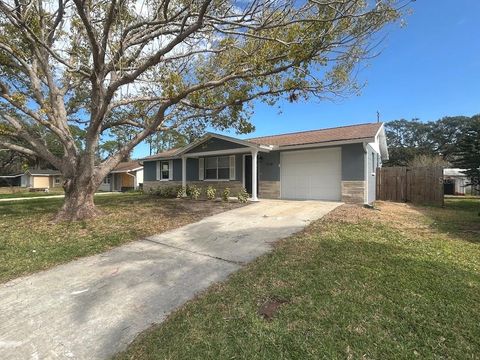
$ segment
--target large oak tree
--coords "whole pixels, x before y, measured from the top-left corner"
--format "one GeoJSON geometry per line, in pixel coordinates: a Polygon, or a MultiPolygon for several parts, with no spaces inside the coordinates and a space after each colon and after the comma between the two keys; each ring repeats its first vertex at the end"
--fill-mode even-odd
{"type": "Polygon", "coordinates": [[[375,33],[399,17],[401,10],[410,1],[386,0],[263,0],[259,1],[199,0],[9,0],[0,2],[0,123],[6,126],[0,134],[0,147],[43,158],[61,171],[64,176],[65,200],[57,219],[84,219],[97,215],[92,196],[105,176],[139,143],[155,132],[209,126],[219,129],[233,128],[239,132],[248,132],[253,128],[248,119],[252,102],[257,99],[272,104],[281,97],[294,100],[315,96],[322,98],[357,90],[353,74],[376,43],[375,33]],[[40,126],[56,138],[63,148],[62,157],[52,153],[41,139],[29,130],[33,125],[40,126]],[[118,150],[99,162],[97,154],[102,141],[123,132],[134,135],[119,139],[118,150]],[[73,124],[85,130],[83,141],[79,145],[71,131],[73,124]]]}

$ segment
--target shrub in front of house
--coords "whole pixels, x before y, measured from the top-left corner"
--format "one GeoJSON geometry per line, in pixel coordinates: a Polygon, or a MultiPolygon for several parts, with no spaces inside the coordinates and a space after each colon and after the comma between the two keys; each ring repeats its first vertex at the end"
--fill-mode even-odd
{"type": "Polygon", "coordinates": [[[160,186],[156,188],[151,188],[149,191],[150,194],[162,198],[174,198],[177,196],[179,189],[178,191],[178,186],[160,186]]]}
{"type": "Polygon", "coordinates": [[[241,203],[247,203],[248,201],[249,195],[245,188],[241,188],[237,195],[238,201],[241,203]]]}
{"type": "Polygon", "coordinates": [[[180,186],[179,185],[177,192],[177,196],[175,197],[180,198],[182,198],[186,196],[187,196],[187,194],[186,187],[180,186]]]}
{"type": "Polygon", "coordinates": [[[230,194],[230,188],[226,187],[223,192],[222,195],[222,200],[226,202],[230,201],[229,200],[230,194]]]}
{"type": "Polygon", "coordinates": [[[214,200],[216,197],[216,193],[217,191],[213,186],[209,185],[206,190],[206,196],[208,200],[214,200]]]}
{"type": "Polygon", "coordinates": [[[189,190],[189,197],[194,200],[198,200],[198,199],[200,196],[202,191],[200,190],[202,189],[195,185],[191,185],[189,190]]]}

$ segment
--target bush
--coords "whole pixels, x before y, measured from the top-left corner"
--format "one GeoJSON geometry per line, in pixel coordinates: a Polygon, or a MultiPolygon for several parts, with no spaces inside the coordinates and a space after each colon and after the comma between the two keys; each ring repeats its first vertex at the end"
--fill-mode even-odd
{"type": "Polygon", "coordinates": [[[245,188],[242,188],[238,193],[237,197],[239,202],[242,203],[247,203],[249,198],[249,194],[247,192],[245,188]]]}
{"type": "Polygon", "coordinates": [[[202,190],[201,192],[201,188],[200,188],[195,185],[191,185],[189,188],[189,195],[191,199],[196,200],[200,197],[202,190]]]}
{"type": "Polygon", "coordinates": [[[217,191],[213,186],[209,185],[206,190],[206,195],[208,200],[214,200],[216,197],[216,193],[217,191]]]}
{"type": "Polygon", "coordinates": [[[230,201],[229,200],[230,194],[230,188],[226,187],[223,192],[222,195],[222,200],[226,202],[230,201]]]}
{"type": "Polygon", "coordinates": [[[174,198],[177,196],[178,192],[178,186],[159,186],[156,188],[151,188],[149,191],[150,194],[162,198],[174,198]]]}
{"type": "Polygon", "coordinates": [[[180,186],[177,191],[177,198],[182,198],[187,195],[186,187],[180,186]]]}

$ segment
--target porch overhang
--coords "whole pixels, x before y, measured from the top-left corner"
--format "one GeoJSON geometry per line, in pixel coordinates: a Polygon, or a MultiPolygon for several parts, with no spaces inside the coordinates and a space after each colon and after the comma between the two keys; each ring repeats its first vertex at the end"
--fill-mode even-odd
{"type": "Polygon", "coordinates": [[[246,140],[243,140],[228,136],[214,133],[208,133],[203,136],[197,140],[190,144],[180,149],[174,155],[175,158],[184,157],[199,157],[213,155],[221,155],[223,154],[227,155],[250,152],[254,150],[265,152],[269,152],[275,148],[273,146],[257,144],[246,140]],[[211,151],[208,151],[189,153],[190,149],[191,150],[212,138],[220,139],[235,144],[241,145],[243,147],[237,148],[227,149],[211,151]]]}
{"type": "Polygon", "coordinates": [[[115,174],[116,173],[129,173],[137,171],[142,169],[142,167],[138,167],[133,169],[115,170],[113,170],[109,173],[115,174]]]}

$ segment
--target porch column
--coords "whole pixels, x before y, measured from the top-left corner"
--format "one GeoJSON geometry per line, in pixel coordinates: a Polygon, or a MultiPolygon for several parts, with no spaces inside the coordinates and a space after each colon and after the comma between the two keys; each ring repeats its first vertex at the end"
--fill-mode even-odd
{"type": "MultiPolygon", "coordinates": [[[[186,187],[186,174],[187,168],[186,164],[187,162],[187,158],[184,156],[182,156],[182,186],[184,190],[186,187]]],[[[183,195],[185,198],[186,194],[185,191],[184,191],[183,195]]]]}
{"type": "Polygon", "coordinates": [[[252,194],[251,201],[258,201],[257,194],[257,160],[258,150],[255,149],[251,151],[252,157],[252,194]]]}

